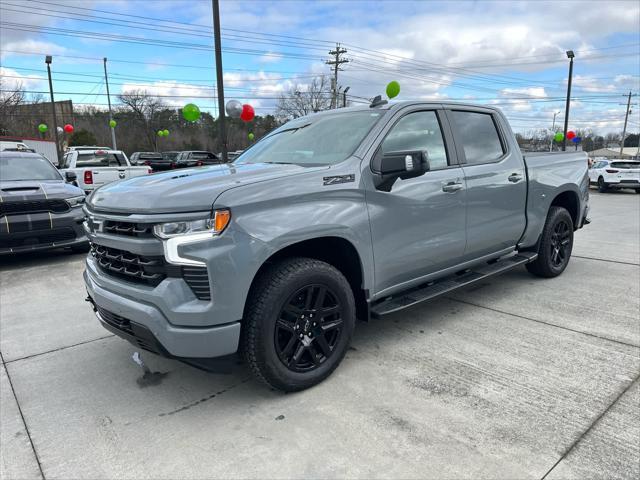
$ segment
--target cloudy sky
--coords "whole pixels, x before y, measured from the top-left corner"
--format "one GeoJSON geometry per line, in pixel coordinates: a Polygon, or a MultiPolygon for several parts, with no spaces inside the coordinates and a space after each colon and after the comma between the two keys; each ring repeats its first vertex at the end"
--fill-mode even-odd
{"type": "MultiPolygon", "coordinates": [[[[339,85],[349,87],[350,101],[356,103],[384,92],[386,83],[395,79],[401,83],[400,99],[450,99],[495,104],[504,109],[517,132],[551,127],[554,112],[560,112],[556,121],[563,121],[568,65],[565,50],[576,51],[570,128],[591,129],[599,134],[623,129],[625,93],[640,90],[640,3],[636,1],[500,1],[496,2],[476,1],[221,1],[225,96],[255,105],[258,114],[271,112],[278,96],[297,85],[302,91],[314,75],[329,74],[328,53],[338,41],[348,52],[343,56],[350,60],[339,74],[339,85]]],[[[163,98],[167,104],[178,106],[193,102],[216,115],[214,58],[212,53],[211,0],[102,1],[98,0],[0,0],[0,69],[3,90],[19,82],[30,92],[47,92],[44,54],[52,54],[56,100],[71,98],[76,104],[106,105],[102,58],[108,57],[111,95],[142,88],[163,98]]],[[[640,107],[636,96],[629,131],[640,130],[640,107]]]]}

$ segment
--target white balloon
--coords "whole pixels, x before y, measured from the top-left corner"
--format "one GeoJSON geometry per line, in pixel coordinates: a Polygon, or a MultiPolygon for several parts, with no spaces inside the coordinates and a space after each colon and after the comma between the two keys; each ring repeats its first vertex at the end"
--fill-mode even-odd
{"type": "Polygon", "coordinates": [[[229,100],[225,106],[225,110],[228,116],[232,118],[240,118],[241,113],[243,108],[241,102],[234,100],[229,100]]]}
{"type": "Polygon", "coordinates": [[[57,128],[57,132],[58,134],[62,134],[64,131],[62,127],[58,126],[57,128]]]}

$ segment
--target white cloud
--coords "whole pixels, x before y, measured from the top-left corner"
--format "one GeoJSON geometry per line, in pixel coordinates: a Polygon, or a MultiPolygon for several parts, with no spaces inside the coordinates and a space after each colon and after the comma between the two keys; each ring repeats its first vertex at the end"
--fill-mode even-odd
{"type": "Polygon", "coordinates": [[[262,63],[276,63],[282,60],[283,56],[281,54],[273,52],[267,52],[267,54],[265,54],[259,57],[259,61],[262,63]]]}
{"type": "Polygon", "coordinates": [[[3,87],[1,88],[8,90],[15,90],[19,88],[23,88],[27,90],[32,89],[38,89],[45,86],[46,78],[43,76],[31,74],[24,74],[12,69],[0,66],[0,80],[2,80],[3,87]]]}

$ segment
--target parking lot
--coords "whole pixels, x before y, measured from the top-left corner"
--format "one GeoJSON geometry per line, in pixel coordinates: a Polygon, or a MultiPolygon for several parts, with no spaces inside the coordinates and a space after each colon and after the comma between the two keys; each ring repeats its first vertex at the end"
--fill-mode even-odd
{"type": "Polygon", "coordinates": [[[385,318],[357,325],[355,338],[344,362],[326,382],[307,391],[284,395],[255,382],[243,365],[235,364],[225,373],[210,373],[144,352],[142,357],[156,375],[148,376],[130,359],[136,348],[101,328],[86,302],[82,278],[83,256],[61,251],[1,259],[1,474],[2,478],[338,478],[636,478],[640,477],[640,196],[631,191],[601,194],[591,191],[592,223],[577,233],[572,261],[563,275],[550,281],[532,277],[522,268],[449,296],[385,318]]]}

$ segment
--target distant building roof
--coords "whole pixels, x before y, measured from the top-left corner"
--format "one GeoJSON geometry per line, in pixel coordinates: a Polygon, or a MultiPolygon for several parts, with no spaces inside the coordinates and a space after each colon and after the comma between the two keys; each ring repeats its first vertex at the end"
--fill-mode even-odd
{"type": "MultiPolygon", "coordinates": [[[[588,152],[589,156],[592,157],[620,158],[621,157],[619,148],[615,149],[611,148],[604,148],[588,152]]],[[[622,157],[627,157],[631,158],[639,156],[638,147],[624,147],[622,157]]]]}

